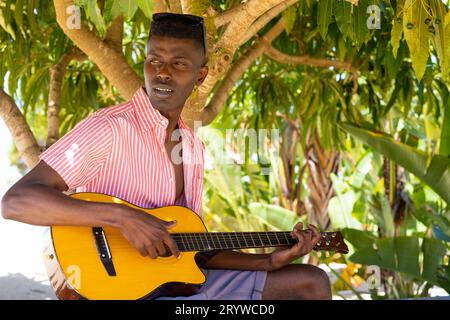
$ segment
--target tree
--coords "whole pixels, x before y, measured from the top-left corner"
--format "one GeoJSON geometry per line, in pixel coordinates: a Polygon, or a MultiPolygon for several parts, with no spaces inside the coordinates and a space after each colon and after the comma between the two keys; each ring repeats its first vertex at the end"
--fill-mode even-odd
{"type": "MultiPolygon", "coordinates": [[[[362,59],[370,44],[379,46],[380,29],[367,29],[368,22],[376,25],[378,15],[368,15],[373,1],[302,1],[288,0],[248,1],[243,3],[233,0],[190,1],[186,0],[161,1],[83,0],[56,0],[52,2],[23,1],[5,1],[0,4],[1,46],[1,76],[8,79],[8,90],[1,89],[1,115],[10,129],[16,146],[21,157],[30,168],[36,164],[39,152],[59,138],[58,126],[62,134],[93,110],[129,98],[142,83],[142,63],[151,13],[165,11],[191,13],[204,16],[206,21],[209,64],[210,72],[205,82],[189,100],[182,116],[191,125],[196,121],[202,121],[202,125],[208,125],[223,108],[232,89],[243,74],[263,55],[286,65],[306,65],[333,69],[335,73],[353,81],[353,92],[358,90],[358,75],[365,69],[370,68],[370,59],[362,59]],[[41,135],[29,128],[30,121],[42,121],[42,114],[48,117],[46,144],[41,146],[33,136],[41,135]],[[304,35],[298,35],[299,30],[305,31],[304,35]]],[[[430,52],[441,60],[442,76],[448,75],[449,38],[449,22],[448,7],[438,0],[420,1],[398,1],[396,11],[388,2],[378,2],[383,32],[391,32],[393,53],[403,59],[409,55],[401,52],[404,41],[400,41],[403,32],[417,77],[422,78],[430,52]],[[424,23],[415,21],[426,16],[424,23]],[[428,48],[429,39],[434,44],[428,48]],[[394,24],[391,31],[390,20],[394,24]]]]}

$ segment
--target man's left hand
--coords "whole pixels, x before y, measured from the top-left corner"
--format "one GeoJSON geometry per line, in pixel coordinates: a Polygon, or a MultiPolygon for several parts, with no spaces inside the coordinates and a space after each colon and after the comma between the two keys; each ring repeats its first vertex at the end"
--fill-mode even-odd
{"type": "Polygon", "coordinates": [[[293,230],[291,233],[292,238],[298,239],[298,243],[293,246],[286,249],[276,250],[269,255],[268,260],[268,271],[273,271],[281,268],[287,265],[293,261],[307,254],[311,251],[321,238],[321,235],[318,229],[313,225],[309,224],[307,229],[303,230],[303,223],[300,222],[295,225],[293,230]]]}

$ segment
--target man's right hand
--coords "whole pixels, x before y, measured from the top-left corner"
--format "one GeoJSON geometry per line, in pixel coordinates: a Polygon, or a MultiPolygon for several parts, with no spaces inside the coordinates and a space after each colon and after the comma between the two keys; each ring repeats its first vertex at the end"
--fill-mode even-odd
{"type": "Polygon", "coordinates": [[[168,222],[157,218],[140,210],[123,205],[121,208],[120,216],[122,217],[120,223],[120,230],[125,238],[138,250],[143,257],[148,256],[155,259],[159,256],[167,256],[168,253],[165,246],[167,246],[173,255],[178,258],[180,253],[178,248],[175,242],[167,230],[177,225],[175,220],[168,222]]]}

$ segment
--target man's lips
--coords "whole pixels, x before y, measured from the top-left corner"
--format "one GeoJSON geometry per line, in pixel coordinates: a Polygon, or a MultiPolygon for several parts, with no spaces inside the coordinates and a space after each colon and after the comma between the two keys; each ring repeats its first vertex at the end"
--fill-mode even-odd
{"type": "Polygon", "coordinates": [[[152,89],[153,93],[159,98],[166,98],[172,95],[174,91],[171,87],[164,85],[156,85],[152,87],[152,89]]]}

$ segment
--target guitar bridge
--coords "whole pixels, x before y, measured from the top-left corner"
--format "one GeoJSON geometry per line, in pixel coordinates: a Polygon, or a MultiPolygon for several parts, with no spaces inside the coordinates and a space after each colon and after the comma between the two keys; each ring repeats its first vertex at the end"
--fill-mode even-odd
{"type": "Polygon", "coordinates": [[[105,233],[101,227],[92,228],[96,246],[100,259],[103,265],[109,276],[116,276],[116,273],[112,259],[112,257],[105,233]]]}

